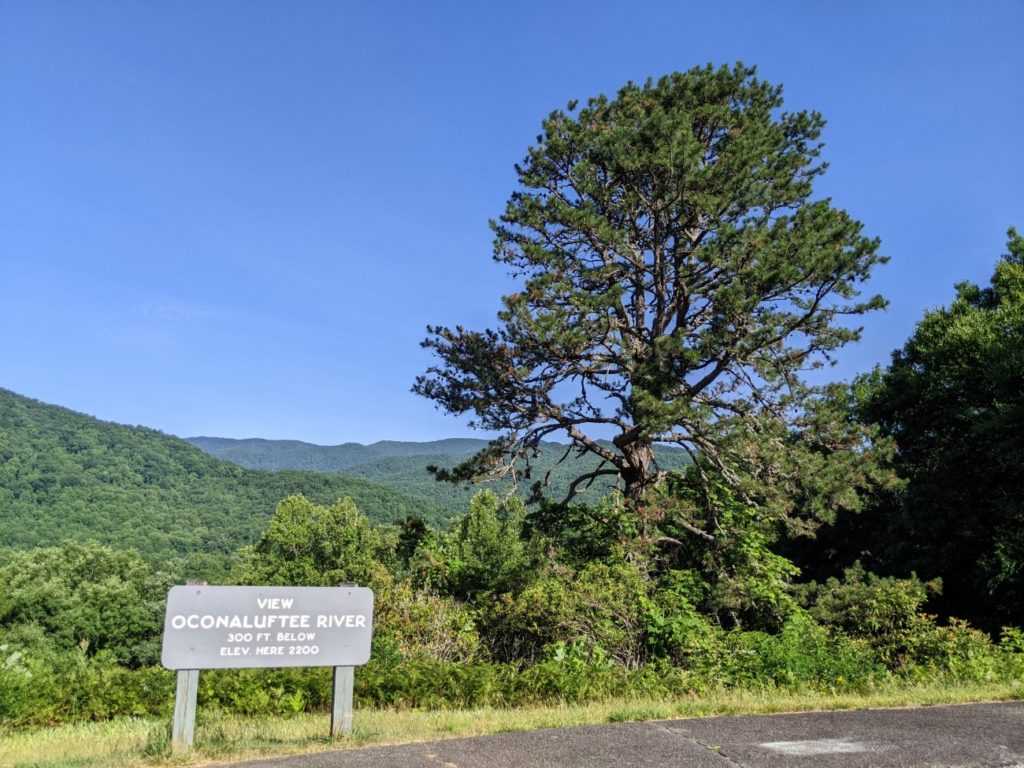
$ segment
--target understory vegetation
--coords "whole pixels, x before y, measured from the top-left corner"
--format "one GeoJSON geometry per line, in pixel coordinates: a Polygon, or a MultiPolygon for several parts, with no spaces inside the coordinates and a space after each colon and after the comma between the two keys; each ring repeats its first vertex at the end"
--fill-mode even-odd
{"type": "MultiPolygon", "coordinates": [[[[521,501],[485,491],[475,495],[467,514],[442,533],[416,525],[374,527],[347,499],[325,508],[297,495],[283,501],[259,542],[240,551],[231,580],[236,583],[330,585],[346,580],[374,587],[377,597],[373,656],[356,674],[356,706],[404,708],[468,708],[592,702],[618,697],[676,697],[731,688],[865,693],[900,682],[990,683],[1024,678],[1024,632],[1008,627],[997,640],[955,618],[941,623],[923,610],[931,586],[914,579],[881,578],[856,567],[822,583],[791,585],[795,569],[751,537],[746,557],[732,562],[730,579],[716,578],[696,561],[687,569],[650,539],[632,531],[621,500],[611,497],[599,507],[572,507],[555,527],[551,510],[529,515],[521,501]]],[[[164,596],[173,576],[155,571],[138,555],[94,544],[66,544],[59,548],[5,553],[0,578],[7,586],[0,600],[0,725],[17,726],[170,714],[175,674],[157,666],[164,596]]],[[[330,706],[331,678],[329,669],[208,670],[200,676],[199,706],[231,713],[291,715],[324,710],[330,706]]]]}

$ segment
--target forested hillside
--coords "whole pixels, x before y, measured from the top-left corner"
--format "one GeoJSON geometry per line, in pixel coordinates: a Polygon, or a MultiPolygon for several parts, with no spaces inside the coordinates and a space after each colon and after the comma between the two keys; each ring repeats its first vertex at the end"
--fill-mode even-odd
{"type": "Polygon", "coordinates": [[[92,539],[121,548],[135,548],[151,559],[202,552],[229,553],[258,536],[280,500],[297,492],[326,504],[350,496],[375,523],[392,522],[415,514],[434,524],[444,523],[444,513],[429,500],[414,498],[359,479],[300,471],[272,472],[251,470],[211,457],[182,440],[151,429],[109,423],[56,406],[46,404],[0,389],[0,546],[23,548],[54,545],[68,539],[92,539]]]}
{"type": "MultiPolygon", "coordinates": [[[[254,439],[235,440],[223,438],[195,437],[185,439],[213,456],[234,462],[244,467],[264,469],[313,469],[366,480],[400,492],[429,499],[451,517],[461,515],[475,492],[488,487],[503,493],[511,487],[509,482],[494,482],[471,485],[440,483],[426,470],[428,466],[451,467],[468,459],[488,445],[485,439],[451,439],[428,442],[383,441],[367,445],[350,443],[334,446],[323,446],[295,441],[254,439]]],[[[570,456],[561,461],[567,446],[558,443],[546,442],[541,444],[530,479],[520,479],[516,489],[521,498],[528,498],[534,481],[543,480],[550,470],[544,496],[559,500],[566,497],[572,480],[596,468],[599,462],[594,456],[570,456]]],[[[658,447],[655,453],[661,469],[680,469],[689,462],[686,452],[666,447],[658,447]]],[[[581,500],[596,502],[610,491],[613,483],[597,482],[577,497],[581,500]]]]}

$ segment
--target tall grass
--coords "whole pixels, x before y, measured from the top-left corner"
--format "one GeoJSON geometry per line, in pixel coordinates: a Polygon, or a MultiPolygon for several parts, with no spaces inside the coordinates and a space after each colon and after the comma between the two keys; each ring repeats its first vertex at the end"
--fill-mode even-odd
{"type": "Polygon", "coordinates": [[[293,717],[254,717],[200,711],[196,732],[196,748],[186,760],[170,756],[169,723],[166,719],[121,718],[105,722],[0,731],[0,767],[5,768],[133,768],[152,765],[196,765],[209,760],[241,759],[371,745],[390,744],[577,725],[715,715],[735,715],[891,706],[915,706],[1024,698],[1024,680],[1007,683],[947,683],[887,685],[867,693],[824,694],[820,692],[766,688],[718,690],[672,698],[619,698],[589,704],[460,710],[356,710],[353,736],[332,743],[328,737],[329,718],[322,714],[300,714],[293,717]]]}

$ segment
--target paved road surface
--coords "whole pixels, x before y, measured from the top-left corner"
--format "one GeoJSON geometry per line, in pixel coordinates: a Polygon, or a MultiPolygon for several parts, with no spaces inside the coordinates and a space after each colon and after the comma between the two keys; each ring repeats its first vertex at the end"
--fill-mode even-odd
{"type": "Polygon", "coordinates": [[[554,729],[385,747],[374,747],[234,764],[233,768],[600,768],[608,767],[655,768],[678,766],[697,768],[755,768],[841,766],[857,768],[910,768],[920,766],[989,766],[1024,768],[1024,702],[905,709],[871,710],[737,717],[720,717],[554,729]]]}

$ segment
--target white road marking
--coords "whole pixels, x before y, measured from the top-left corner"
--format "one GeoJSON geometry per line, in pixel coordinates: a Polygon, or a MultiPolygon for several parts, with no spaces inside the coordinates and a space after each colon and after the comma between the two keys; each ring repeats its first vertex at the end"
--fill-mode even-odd
{"type": "Polygon", "coordinates": [[[841,739],[825,739],[798,741],[784,741],[761,743],[761,747],[784,754],[796,756],[805,756],[827,754],[852,753],[875,751],[881,748],[879,745],[856,741],[849,738],[841,739]]]}

